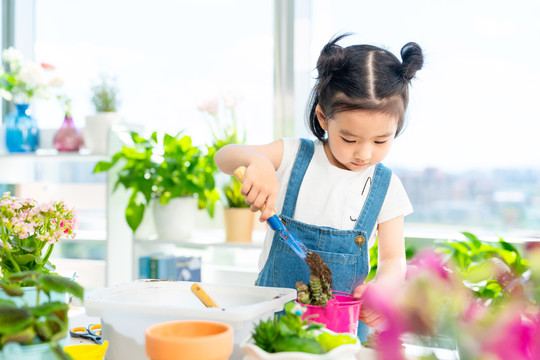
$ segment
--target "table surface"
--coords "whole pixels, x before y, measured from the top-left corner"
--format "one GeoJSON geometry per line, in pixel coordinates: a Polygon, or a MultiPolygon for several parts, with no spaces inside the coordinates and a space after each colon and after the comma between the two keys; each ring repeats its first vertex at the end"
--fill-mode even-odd
{"type": "MultiPolygon", "coordinates": [[[[460,358],[454,350],[436,348],[430,348],[418,345],[404,343],[405,351],[408,359],[413,359],[429,355],[432,351],[438,360],[457,360],[460,358]]],[[[99,317],[91,317],[86,314],[84,307],[80,307],[72,305],[68,313],[69,319],[69,325],[70,329],[76,327],[86,327],[90,324],[99,324],[101,320],[99,317]]],[[[69,342],[65,345],[95,344],[90,340],[75,338],[70,338],[69,342]]]]}

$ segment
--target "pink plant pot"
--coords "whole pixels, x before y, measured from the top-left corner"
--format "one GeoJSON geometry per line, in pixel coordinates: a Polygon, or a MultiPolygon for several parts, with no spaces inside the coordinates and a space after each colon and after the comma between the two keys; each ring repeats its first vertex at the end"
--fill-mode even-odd
{"type": "Polygon", "coordinates": [[[300,304],[308,309],[306,311],[301,318],[310,322],[314,322],[322,324],[328,329],[337,333],[345,333],[356,334],[357,330],[359,313],[361,308],[362,300],[353,298],[350,294],[344,294],[340,295],[334,295],[334,299],[329,300],[326,306],[321,306],[300,304]]]}

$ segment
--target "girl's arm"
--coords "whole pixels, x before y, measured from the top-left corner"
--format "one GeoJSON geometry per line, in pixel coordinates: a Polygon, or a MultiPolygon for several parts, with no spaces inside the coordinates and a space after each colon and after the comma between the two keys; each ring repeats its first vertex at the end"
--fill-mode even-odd
{"type": "MultiPolygon", "coordinates": [[[[404,216],[400,216],[380,224],[378,228],[378,265],[375,280],[379,288],[391,290],[405,279],[406,271],[406,264],[404,238],[403,230],[404,216]]],[[[381,324],[384,320],[381,314],[365,306],[361,306],[359,320],[364,321],[368,326],[375,327],[381,324]]],[[[360,298],[371,284],[363,284],[356,287],[353,293],[355,298],[360,298]]]]}
{"type": "Polygon", "coordinates": [[[221,148],[215,155],[215,162],[220,171],[226,174],[232,175],[237,168],[241,166],[246,166],[246,171],[241,192],[246,198],[246,203],[251,204],[251,210],[255,212],[264,208],[261,212],[260,221],[263,222],[267,220],[275,210],[275,203],[279,188],[279,184],[276,175],[276,171],[280,166],[283,155],[284,145],[282,139],[265,145],[252,146],[232,144],[221,148]]]}
{"type": "Polygon", "coordinates": [[[400,216],[380,224],[379,223],[378,234],[378,263],[377,272],[375,280],[380,283],[387,283],[391,285],[400,283],[405,279],[406,271],[406,263],[404,237],[403,228],[404,220],[404,216],[400,216]]]}

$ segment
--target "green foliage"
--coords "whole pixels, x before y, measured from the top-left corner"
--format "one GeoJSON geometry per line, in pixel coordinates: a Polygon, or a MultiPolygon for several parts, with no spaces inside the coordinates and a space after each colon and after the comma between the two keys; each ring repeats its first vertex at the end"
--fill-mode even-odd
{"type": "Polygon", "coordinates": [[[241,193],[242,184],[235,178],[231,178],[228,184],[223,189],[227,204],[229,208],[249,208],[250,205],[245,202],[245,197],[241,193]]]}
{"type": "Polygon", "coordinates": [[[118,95],[118,89],[114,83],[114,79],[109,78],[105,76],[101,76],[101,82],[91,88],[92,92],[92,102],[95,108],[96,112],[116,112],[119,104],[118,95]]]}
{"type": "Polygon", "coordinates": [[[474,235],[468,232],[462,232],[466,240],[452,240],[442,241],[437,244],[437,250],[447,254],[463,278],[464,284],[473,291],[474,295],[482,299],[491,301],[496,304],[506,302],[511,293],[515,286],[529,269],[529,264],[527,260],[522,258],[518,251],[514,246],[500,238],[498,243],[492,243],[481,241],[474,235]]]}
{"type": "Polygon", "coordinates": [[[117,164],[124,164],[117,173],[118,178],[114,186],[113,192],[120,186],[131,191],[125,213],[126,220],[131,229],[135,231],[142,221],[145,209],[153,198],[166,205],[172,198],[191,196],[197,198],[199,209],[206,209],[212,218],[214,214],[215,203],[219,198],[219,194],[215,187],[214,173],[218,172],[213,160],[216,150],[212,147],[207,147],[203,150],[193,145],[190,136],[182,136],[181,132],[175,136],[166,134],[159,140],[155,131],[149,138],[144,138],[132,131],[131,136],[133,142],[131,146],[124,145],[121,151],[114,154],[109,161],[99,161],[94,168],[94,173],[111,170],[117,164]]]}
{"type": "Polygon", "coordinates": [[[29,270],[47,273],[56,268],[49,260],[55,244],[66,238],[71,238],[75,237],[76,217],[76,212],[61,201],[44,203],[38,203],[32,199],[22,199],[11,196],[8,191],[1,196],[0,211],[0,267],[2,276],[29,270]]]}
{"type": "MultiPolygon", "coordinates": [[[[68,293],[82,300],[84,295],[84,289],[74,281],[56,274],[46,274],[30,271],[9,275],[0,280],[0,285],[4,290],[21,287],[23,283],[35,285],[38,295],[35,304],[26,304],[18,305],[12,300],[0,299],[0,350],[7,342],[16,342],[26,345],[42,343],[50,343],[61,359],[69,359],[57,342],[66,336],[68,329],[68,316],[69,304],[57,301],[50,301],[51,292],[68,293]],[[39,303],[40,295],[47,296],[49,301],[39,303]]],[[[22,296],[24,291],[11,291],[7,294],[14,296],[22,296]]]]}
{"type": "Polygon", "coordinates": [[[290,351],[297,351],[315,354],[320,354],[325,353],[340,345],[356,342],[356,338],[346,335],[340,334],[326,333],[319,331],[324,325],[313,323],[308,324],[306,320],[302,320],[303,308],[293,302],[289,302],[284,305],[285,315],[279,317],[275,314],[274,318],[266,321],[261,320],[254,328],[252,335],[255,344],[265,351],[271,353],[290,351]]]}

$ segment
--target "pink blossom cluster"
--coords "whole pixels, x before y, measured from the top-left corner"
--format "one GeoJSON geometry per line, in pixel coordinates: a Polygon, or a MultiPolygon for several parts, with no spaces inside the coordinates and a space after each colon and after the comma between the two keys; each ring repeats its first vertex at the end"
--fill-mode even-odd
{"type": "Polygon", "coordinates": [[[405,358],[402,340],[404,334],[413,334],[419,338],[432,337],[444,334],[454,338],[462,356],[471,359],[504,359],[527,360],[540,359],[540,308],[529,292],[540,290],[540,247],[531,252],[531,276],[523,281],[523,289],[512,294],[504,305],[493,306],[489,303],[474,297],[470,289],[465,286],[463,280],[450,264],[444,261],[442,255],[431,250],[419,253],[410,263],[406,280],[399,289],[378,286],[376,282],[366,290],[363,296],[363,303],[384,315],[385,320],[376,333],[373,342],[379,354],[379,359],[389,359],[396,360],[405,358]]]}
{"type": "MultiPolygon", "coordinates": [[[[30,237],[34,237],[39,240],[49,243],[55,243],[67,238],[74,238],[76,229],[78,225],[76,212],[68,207],[63,201],[40,203],[32,199],[21,199],[16,197],[12,197],[9,192],[5,192],[0,201],[0,227],[2,230],[2,239],[11,238],[12,242],[17,239],[22,240],[30,237]]],[[[4,244],[10,243],[3,240],[4,244]]]]}

